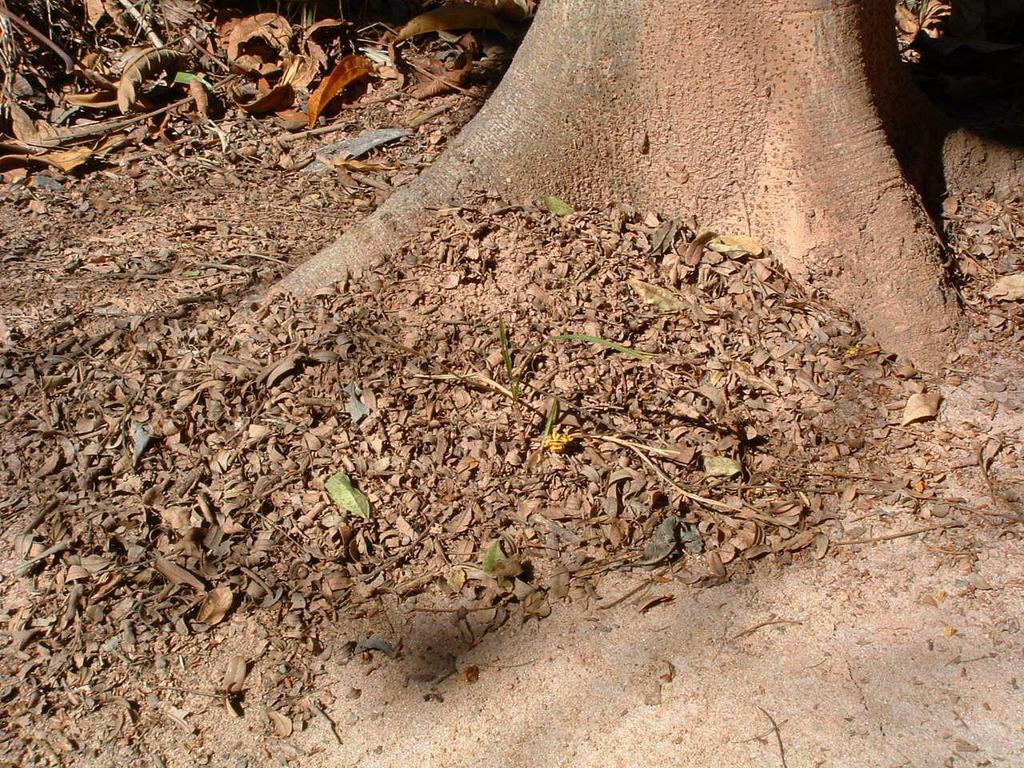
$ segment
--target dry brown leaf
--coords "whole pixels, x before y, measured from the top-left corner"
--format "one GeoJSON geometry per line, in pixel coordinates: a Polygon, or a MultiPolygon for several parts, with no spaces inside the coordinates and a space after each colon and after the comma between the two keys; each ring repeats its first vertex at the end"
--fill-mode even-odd
{"type": "Polygon", "coordinates": [[[904,410],[900,426],[905,426],[909,424],[934,418],[937,414],[940,402],[940,395],[936,393],[918,393],[910,396],[904,410]]]}
{"type": "Polygon", "coordinates": [[[188,570],[170,561],[166,558],[157,554],[154,558],[154,564],[158,572],[174,585],[181,584],[186,584],[199,592],[205,591],[204,586],[200,580],[188,570]]]}
{"type": "Polygon", "coordinates": [[[294,91],[290,85],[280,84],[251,102],[246,102],[244,96],[237,90],[231,90],[232,100],[246,113],[252,115],[260,115],[287,109],[294,103],[294,91]]]}
{"type": "Polygon", "coordinates": [[[289,58],[285,66],[285,71],[280,82],[301,90],[306,90],[309,85],[319,74],[319,64],[309,56],[300,55],[289,58]]]}
{"type": "Polygon", "coordinates": [[[243,71],[266,74],[277,69],[280,60],[288,54],[292,38],[292,28],[286,18],[274,13],[262,13],[242,19],[232,27],[228,36],[227,55],[229,61],[243,71]]]}
{"type": "Polygon", "coordinates": [[[287,738],[293,733],[293,724],[290,718],[283,714],[275,710],[268,710],[267,713],[273,728],[274,735],[279,738],[287,738]]]}
{"type": "Polygon", "coordinates": [[[307,126],[313,126],[318,118],[333,98],[348,86],[369,75],[371,71],[371,64],[369,60],[361,56],[351,54],[346,56],[337,64],[332,72],[322,81],[311,95],[308,104],[307,126]]]}
{"type": "Polygon", "coordinates": [[[103,109],[118,106],[117,94],[116,90],[104,90],[100,91],[65,94],[65,99],[67,103],[73,106],[85,107],[97,109],[103,109]]]}
{"type": "Polygon", "coordinates": [[[106,9],[102,0],[85,0],[84,4],[85,8],[85,15],[87,23],[91,26],[95,28],[106,13],[106,9]]]}
{"type": "Polygon", "coordinates": [[[144,82],[163,72],[171,76],[184,65],[186,58],[183,53],[167,48],[155,49],[149,48],[134,58],[125,66],[118,84],[117,93],[117,106],[123,114],[136,108],[140,103],[140,91],[144,82]]]}
{"type": "Polygon", "coordinates": [[[24,153],[0,155],[0,172],[16,168],[23,168],[32,166],[45,165],[56,168],[64,172],[69,172],[82,165],[94,155],[93,150],[83,147],[69,150],[62,150],[39,154],[30,154],[24,153]]]}
{"type": "Polygon", "coordinates": [[[491,12],[471,3],[455,2],[422,14],[412,19],[399,31],[396,41],[400,42],[425,33],[455,29],[488,29],[496,31],[511,39],[515,36],[511,26],[499,19],[491,12]]]}
{"type": "Polygon", "coordinates": [[[196,617],[198,622],[212,626],[221,622],[234,603],[234,598],[231,588],[227,586],[219,586],[208,593],[203,600],[196,617]]]}
{"type": "Polygon", "coordinates": [[[985,295],[990,299],[1005,301],[1016,301],[1024,299],[1024,272],[1005,276],[998,279],[986,290],[985,295]]]}
{"type": "Polygon", "coordinates": [[[204,121],[209,119],[209,99],[207,91],[200,80],[197,78],[190,81],[188,86],[189,92],[196,106],[196,111],[199,117],[204,121]]]}
{"type": "Polygon", "coordinates": [[[229,659],[221,684],[221,690],[231,694],[243,692],[248,672],[248,665],[245,658],[240,655],[235,655],[229,659]]]}

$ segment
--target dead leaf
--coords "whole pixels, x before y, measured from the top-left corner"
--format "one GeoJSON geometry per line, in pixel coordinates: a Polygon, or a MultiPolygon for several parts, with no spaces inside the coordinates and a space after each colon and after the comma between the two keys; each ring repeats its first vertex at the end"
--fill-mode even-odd
{"type": "Polygon", "coordinates": [[[399,32],[395,42],[401,42],[415,36],[431,32],[455,29],[488,29],[496,31],[511,39],[515,36],[513,28],[499,19],[492,13],[476,5],[465,2],[455,2],[422,14],[412,19],[399,32]]]}
{"type": "Polygon", "coordinates": [[[918,393],[910,396],[904,410],[900,426],[905,426],[909,424],[932,419],[936,416],[941,399],[939,393],[918,393]]]}
{"type": "Polygon", "coordinates": [[[478,682],[480,670],[478,666],[474,665],[468,665],[458,672],[457,678],[460,683],[470,684],[478,682]]]}
{"type": "Polygon", "coordinates": [[[154,559],[154,563],[157,570],[161,575],[174,585],[181,584],[187,584],[198,592],[204,592],[205,588],[201,581],[189,571],[182,567],[170,561],[163,556],[157,555],[154,559]]]}
{"type": "Polygon", "coordinates": [[[274,13],[262,13],[242,19],[231,30],[228,39],[227,50],[228,60],[244,71],[266,74],[278,67],[277,60],[287,54],[291,45],[292,31],[290,23],[283,17],[274,13]]]}
{"type": "Polygon", "coordinates": [[[104,109],[118,106],[117,90],[100,90],[102,91],[87,92],[66,94],[64,98],[67,103],[73,106],[85,107],[96,109],[104,109]]]}
{"type": "Polygon", "coordinates": [[[209,119],[209,97],[205,88],[200,80],[197,78],[190,81],[188,87],[189,93],[195,103],[198,116],[204,121],[209,119]]]}
{"type": "Polygon", "coordinates": [[[708,248],[719,253],[728,254],[744,254],[756,257],[761,256],[764,252],[762,244],[754,238],[740,234],[724,234],[713,239],[707,244],[708,248]]]}
{"type": "Polygon", "coordinates": [[[144,51],[129,62],[125,67],[118,83],[117,94],[117,104],[120,111],[125,114],[136,108],[140,102],[140,92],[144,82],[162,73],[173,75],[184,65],[186,58],[184,54],[169,48],[155,49],[151,48],[144,51]]]}
{"type": "Polygon", "coordinates": [[[273,727],[273,732],[276,737],[281,738],[287,738],[293,733],[293,724],[290,718],[275,710],[268,710],[267,715],[273,727]]]}
{"type": "Polygon", "coordinates": [[[713,477],[732,477],[742,472],[742,466],[737,460],[722,456],[707,456],[704,460],[704,470],[707,475],[713,477]]]}
{"type": "Polygon", "coordinates": [[[221,622],[234,603],[234,598],[231,588],[227,586],[220,586],[210,591],[203,600],[196,617],[198,622],[212,626],[221,622]]]}
{"type": "Polygon", "coordinates": [[[1003,301],[1015,301],[1024,299],[1024,272],[1002,277],[996,280],[985,293],[988,298],[1003,301]]]}
{"type": "Polygon", "coordinates": [[[322,81],[311,95],[308,104],[308,113],[307,126],[313,126],[319,116],[331,101],[337,95],[348,86],[369,75],[372,69],[370,61],[366,57],[355,55],[347,55],[335,67],[331,74],[322,81]]]}
{"type": "Polygon", "coordinates": [[[664,312],[677,312],[685,309],[690,305],[672,290],[636,279],[632,278],[626,281],[630,288],[637,294],[639,298],[647,304],[652,305],[664,312]]]}
{"type": "Polygon", "coordinates": [[[57,168],[64,172],[69,172],[87,162],[94,155],[93,151],[85,147],[57,151],[39,154],[16,154],[0,155],[0,171],[37,165],[45,165],[57,168]]]}
{"type": "Polygon", "coordinates": [[[236,88],[231,91],[232,99],[242,110],[251,115],[259,115],[284,110],[291,106],[294,100],[294,91],[290,85],[279,84],[263,95],[249,102],[245,102],[245,97],[236,88]]]}
{"type": "Polygon", "coordinates": [[[221,690],[230,693],[239,693],[243,690],[247,676],[248,670],[248,665],[244,657],[240,655],[234,655],[228,662],[221,684],[221,690]]]}

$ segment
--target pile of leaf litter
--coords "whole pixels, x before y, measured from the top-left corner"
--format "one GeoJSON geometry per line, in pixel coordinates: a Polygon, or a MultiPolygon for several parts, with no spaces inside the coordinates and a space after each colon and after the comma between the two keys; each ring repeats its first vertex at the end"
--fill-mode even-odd
{"type": "MultiPolygon", "coordinates": [[[[239,125],[253,120],[288,144],[343,129],[346,124],[336,118],[411,103],[425,105],[418,116],[424,121],[437,117],[427,103],[440,96],[458,94],[479,103],[502,74],[535,9],[534,0],[478,0],[474,3],[388,3],[373,11],[369,4],[296,4],[253,12],[194,0],[165,0],[141,5],[123,0],[80,0],[55,6],[31,1],[0,5],[0,173],[9,181],[44,167],[69,174],[118,162],[127,149],[217,147],[226,155],[234,155],[239,125]]],[[[350,147],[319,148],[325,163],[359,176],[377,170],[350,147]]],[[[401,131],[370,141],[369,149],[405,137],[409,132],[401,131]]]]}
{"type": "MultiPolygon", "coordinates": [[[[0,357],[1,511],[14,556],[2,621],[10,633],[2,657],[5,750],[40,758],[43,740],[32,740],[32,726],[73,734],[76,718],[117,705],[136,720],[156,677],[167,681],[169,656],[187,661],[205,653],[201,638],[250,620],[260,624],[288,664],[309,670],[337,636],[337,615],[373,615],[383,599],[421,600],[472,611],[481,634],[510,618],[545,617],[557,601],[595,598],[604,572],[627,569],[698,584],[717,584],[758,556],[786,562],[799,553],[826,554],[842,489],[823,482],[814,467],[870,467],[871,443],[888,437],[894,421],[885,406],[917,373],[893,365],[849,320],[793,285],[777,262],[750,237],[699,232],[695,225],[620,209],[577,214],[555,199],[538,208],[512,207],[485,197],[470,206],[445,211],[384,271],[302,301],[284,297],[253,307],[236,297],[133,315],[92,317],[87,305],[60,335],[25,338],[0,357]]],[[[300,690],[292,697],[278,692],[274,712],[298,718],[300,690]]]]}

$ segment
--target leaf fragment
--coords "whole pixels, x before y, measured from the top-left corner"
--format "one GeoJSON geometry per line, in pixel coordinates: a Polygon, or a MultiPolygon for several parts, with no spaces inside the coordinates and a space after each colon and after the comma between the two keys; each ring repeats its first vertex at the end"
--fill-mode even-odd
{"type": "Polygon", "coordinates": [[[901,421],[901,427],[913,423],[933,419],[937,414],[941,399],[939,393],[917,393],[910,396],[904,409],[901,421]]]}

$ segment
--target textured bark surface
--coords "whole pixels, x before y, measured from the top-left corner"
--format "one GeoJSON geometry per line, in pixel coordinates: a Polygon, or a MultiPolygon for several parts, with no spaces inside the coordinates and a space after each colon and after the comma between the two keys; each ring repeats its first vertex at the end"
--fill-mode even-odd
{"type": "Polygon", "coordinates": [[[918,130],[928,110],[906,108],[913,92],[897,59],[890,0],[699,0],[671,5],[647,0],[545,0],[511,67],[495,94],[436,164],[365,220],[281,282],[284,289],[304,293],[385,260],[402,239],[433,217],[433,208],[455,201],[472,188],[495,189],[514,199],[554,194],[580,206],[625,202],[668,215],[693,216],[710,229],[747,231],[767,243],[797,277],[829,294],[862,321],[884,344],[927,368],[935,368],[956,343],[960,311],[945,281],[938,236],[913,185],[915,149],[927,144],[918,130]]]}

